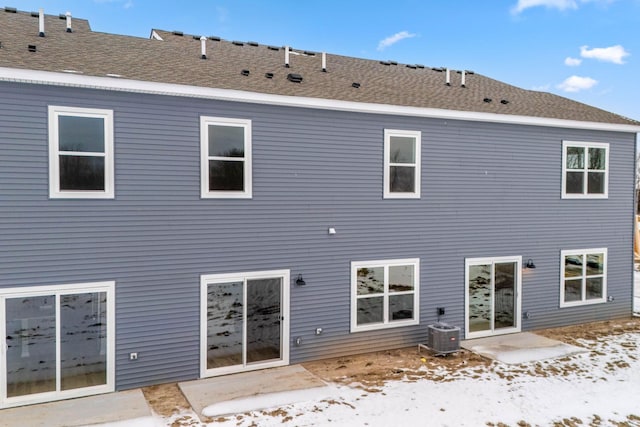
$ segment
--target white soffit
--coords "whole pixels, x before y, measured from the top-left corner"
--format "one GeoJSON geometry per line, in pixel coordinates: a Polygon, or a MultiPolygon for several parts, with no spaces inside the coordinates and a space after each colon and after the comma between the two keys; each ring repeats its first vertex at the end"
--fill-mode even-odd
{"type": "Polygon", "coordinates": [[[68,86],[82,88],[198,98],[272,105],[379,114],[473,121],[582,129],[638,133],[640,129],[640,125],[631,125],[558,119],[538,117],[462,111],[358,102],[306,97],[268,94],[236,90],[134,80],[122,78],[116,79],[111,78],[44,71],[0,67],[0,81],[59,86],[68,86]]]}

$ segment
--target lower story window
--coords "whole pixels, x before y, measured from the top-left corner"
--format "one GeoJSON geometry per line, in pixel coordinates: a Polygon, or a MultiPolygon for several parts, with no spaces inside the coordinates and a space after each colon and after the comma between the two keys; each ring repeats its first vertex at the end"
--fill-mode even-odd
{"type": "Polygon", "coordinates": [[[351,313],[351,332],[419,324],[418,298],[419,294],[419,259],[403,259],[401,260],[390,260],[355,262],[351,262],[351,286],[352,290],[351,313]]]}
{"type": "Polygon", "coordinates": [[[598,303],[606,302],[606,268],[607,248],[600,248],[601,249],[566,250],[561,252],[561,280],[560,307],[598,303]]]}
{"type": "Polygon", "coordinates": [[[0,358],[3,379],[0,394],[0,407],[4,407],[77,397],[114,391],[114,333],[113,282],[95,283],[46,287],[20,288],[0,290],[0,306],[1,312],[0,332],[6,339],[6,351],[0,358]]]}

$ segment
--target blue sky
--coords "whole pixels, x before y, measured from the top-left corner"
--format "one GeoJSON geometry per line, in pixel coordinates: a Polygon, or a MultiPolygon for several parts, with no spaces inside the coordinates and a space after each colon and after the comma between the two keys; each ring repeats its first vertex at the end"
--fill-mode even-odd
{"type": "Polygon", "coordinates": [[[155,0],[6,0],[5,5],[28,11],[44,8],[46,13],[57,14],[69,11],[76,17],[88,19],[94,31],[148,37],[152,28],[182,31],[189,34],[216,35],[229,40],[253,41],[273,45],[288,45],[298,49],[321,51],[344,55],[470,70],[524,88],[551,92],[635,119],[640,121],[640,0],[404,0],[386,1],[364,0],[197,0],[179,1],[155,0]]]}

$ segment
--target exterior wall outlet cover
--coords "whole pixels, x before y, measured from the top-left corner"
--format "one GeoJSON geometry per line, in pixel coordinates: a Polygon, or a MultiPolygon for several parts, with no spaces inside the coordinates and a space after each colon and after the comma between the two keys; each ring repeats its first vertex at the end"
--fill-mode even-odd
{"type": "Polygon", "coordinates": [[[330,227],[328,230],[328,234],[330,234],[331,235],[336,234],[336,229],[334,227],[330,227]]]}
{"type": "Polygon", "coordinates": [[[137,352],[133,352],[129,354],[129,359],[132,360],[137,360],[138,358],[138,354],[137,352]]]}

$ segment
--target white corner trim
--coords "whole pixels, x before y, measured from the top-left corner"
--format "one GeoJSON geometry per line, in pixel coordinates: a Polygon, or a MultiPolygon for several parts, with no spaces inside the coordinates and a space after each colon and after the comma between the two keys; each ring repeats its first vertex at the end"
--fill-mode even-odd
{"type": "Polygon", "coordinates": [[[463,111],[369,103],[305,97],[268,94],[237,90],[201,87],[186,85],[133,80],[122,78],[116,80],[108,77],[91,76],[45,71],[0,67],[0,81],[34,84],[77,87],[83,88],[188,97],[228,101],[342,111],[459,120],[515,124],[525,125],[640,133],[640,126],[535,117],[463,111]]]}

